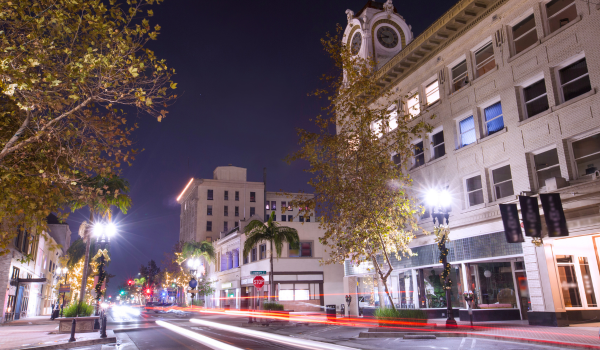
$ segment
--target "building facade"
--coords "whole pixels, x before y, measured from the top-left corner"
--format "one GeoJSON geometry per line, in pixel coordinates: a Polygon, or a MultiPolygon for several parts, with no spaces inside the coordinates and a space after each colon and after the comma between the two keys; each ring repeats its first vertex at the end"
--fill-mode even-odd
{"type": "MultiPolygon", "coordinates": [[[[599,7],[593,3],[571,0],[461,0],[420,35],[412,38],[390,0],[385,3],[370,2],[357,14],[347,10],[349,20],[343,40],[355,54],[374,58],[377,63],[376,77],[383,90],[393,92],[393,99],[376,103],[390,105],[390,118],[408,116],[413,124],[424,120],[434,128],[431,133],[415,136],[410,171],[418,195],[432,189],[448,189],[453,197],[450,225],[449,261],[452,265],[453,307],[465,308],[462,291],[474,290],[477,298],[477,315],[494,319],[528,319],[531,324],[560,325],[597,319],[600,313],[597,301],[600,291],[600,196],[600,99],[597,93],[600,82],[599,7]],[[570,237],[544,238],[541,246],[534,245],[528,237],[524,243],[506,243],[498,203],[518,203],[518,195],[537,196],[541,193],[559,193],[563,202],[570,237]]],[[[395,272],[391,280],[395,303],[401,307],[438,309],[439,317],[444,316],[445,301],[440,290],[438,250],[432,236],[418,235],[411,245],[417,256],[393,262],[395,272]]],[[[366,266],[357,266],[347,263],[345,269],[345,290],[358,296],[349,308],[356,315],[360,308],[379,305],[377,282],[366,266]]],[[[419,220],[424,229],[432,230],[432,218],[427,213],[419,220]]],[[[376,130],[384,134],[391,130],[376,130]]]]}

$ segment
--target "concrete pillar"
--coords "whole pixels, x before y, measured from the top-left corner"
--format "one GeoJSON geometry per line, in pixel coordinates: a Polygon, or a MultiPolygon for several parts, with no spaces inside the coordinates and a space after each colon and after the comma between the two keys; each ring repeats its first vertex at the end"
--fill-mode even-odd
{"type": "Polygon", "coordinates": [[[411,283],[411,288],[413,294],[413,298],[412,302],[415,307],[416,308],[420,308],[419,302],[418,283],[418,272],[416,269],[412,269],[411,272],[412,276],[411,283]]]}

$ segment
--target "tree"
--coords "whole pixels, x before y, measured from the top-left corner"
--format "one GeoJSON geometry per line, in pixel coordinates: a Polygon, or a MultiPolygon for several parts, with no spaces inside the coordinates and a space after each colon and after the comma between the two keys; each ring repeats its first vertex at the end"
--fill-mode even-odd
{"type": "Polygon", "coordinates": [[[329,257],[324,263],[342,263],[349,258],[354,264],[371,262],[387,293],[390,304],[394,307],[387,285],[387,280],[393,270],[390,257],[393,253],[398,259],[412,254],[408,246],[418,228],[417,215],[422,209],[411,194],[411,179],[407,172],[415,150],[411,141],[430,128],[426,122],[401,113],[403,109],[393,103],[401,96],[395,96],[393,91],[383,91],[374,76],[375,66],[373,62],[353,55],[341,40],[342,27],[338,26],[337,35],[327,35],[322,44],[335,63],[335,73],[321,77],[327,87],[316,91],[314,95],[329,101],[322,114],[314,119],[317,131],[298,129],[300,150],[288,157],[288,161],[305,160],[310,164],[308,170],[313,176],[309,184],[315,188],[315,197],[311,200],[297,198],[292,205],[304,208],[303,213],[313,209],[320,213],[320,225],[326,231],[320,241],[329,248],[329,257]]]}
{"type": "Polygon", "coordinates": [[[170,80],[174,72],[146,46],[149,41],[157,39],[161,26],[151,26],[149,19],[154,12],[148,7],[163,0],[114,0],[106,1],[90,0],[15,0],[0,2],[0,221],[4,223],[0,229],[0,255],[7,252],[7,245],[15,236],[16,227],[23,226],[38,232],[45,228],[44,218],[52,211],[58,212],[66,203],[74,199],[84,200],[94,190],[86,187],[85,179],[97,176],[109,177],[116,174],[123,163],[130,164],[137,152],[132,146],[131,134],[138,126],[126,112],[149,115],[160,121],[166,116],[168,106],[176,97],[173,92],[177,85],[170,80]]]}
{"type": "Polygon", "coordinates": [[[144,288],[154,288],[158,281],[157,280],[160,272],[160,268],[159,268],[154,260],[150,260],[147,265],[148,266],[141,265],[139,272],[145,279],[146,283],[144,288]]]}
{"type": "Polygon", "coordinates": [[[216,257],[215,251],[213,246],[209,241],[197,242],[193,241],[191,242],[186,242],[182,243],[181,253],[179,256],[177,261],[181,264],[186,260],[190,258],[204,258],[206,262],[214,261],[216,257]]]}
{"type": "Polygon", "coordinates": [[[273,246],[275,246],[275,251],[277,258],[281,257],[283,245],[284,243],[288,243],[292,249],[299,249],[299,238],[297,230],[293,228],[285,226],[281,226],[279,223],[274,221],[275,217],[275,211],[273,211],[265,223],[259,220],[253,220],[245,227],[244,232],[246,236],[246,239],[244,243],[243,255],[247,256],[255,245],[262,242],[270,242],[270,277],[271,289],[273,292],[273,256],[274,258],[273,246]]]}

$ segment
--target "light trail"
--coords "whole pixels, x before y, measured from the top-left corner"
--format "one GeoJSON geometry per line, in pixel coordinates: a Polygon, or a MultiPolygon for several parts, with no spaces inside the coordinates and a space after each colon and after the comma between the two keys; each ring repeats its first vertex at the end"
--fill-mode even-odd
{"type": "Polygon", "coordinates": [[[186,329],[163,321],[156,321],[156,324],[170,330],[183,336],[198,342],[215,350],[243,350],[243,349],[227,344],[186,329]]]}
{"type": "Polygon", "coordinates": [[[207,327],[213,328],[245,335],[262,339],[264,339],[290,346],[291,345],[297,347],[308,349],[323,350],[356,350],[353,348],[331,344],[323,343],[315,341],[297,338],[270,333],[258,331],[207,321],[192,318],[190,321],[207,327]]]}

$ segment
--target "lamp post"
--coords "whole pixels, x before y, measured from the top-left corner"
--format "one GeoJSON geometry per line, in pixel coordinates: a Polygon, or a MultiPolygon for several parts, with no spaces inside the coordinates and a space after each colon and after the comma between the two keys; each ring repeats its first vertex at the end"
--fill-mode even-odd
{"type": "MultiPolygon", "coordinates": [[[[60,277],[64,276],[64,283],[67,284],[68,270],[66,267],[60,268],[59,266],[56,270],[56,272],[60,281],[60,277]]],[[[65,299],[65,296],[66,292],[62,292],[62,299],[61,308],[60,317],[63,317],[63,311],[65,299]]]]}
{"type": "MultiPolygon", "coordinates": [[[[107,223],[97,222],[94,226],[94,234],[96,237],[96,243],[100,250],[106,250],[110,243],[110,237],[114,236],[117,232],[116,227],[113,223],[107,223]]],[[[96,286],[97,289],[96,294],[96,300],[95,315],[98,316],[100,308],[100,300],[102,296],[101,287],[104,280],[105,271],[105,264],[106,262],[104,254],[100,254],[100,263],[98,271],[98,283],[100,287],[96,286]]]]}
{"type": "Polygon", "coordinates": [[[198,283],[195,278],[198,270],[201,265],[201,263],[199,259],[195,259],[191,258],[193,259],[188,260],[188,267],[190,268],[190,272],[192,276],[191,280],[189,281],[189,285],[191,289],[191,293],[192,307],[193,309],[194,292],[193,292],[198,284],[198,283]]]}
{"type": "MultiPolygon", "coordinates": [[[[449,227],[449,213],[451,209],[451,195],[447,189],[440,190],[438,189],[432,189],[427,194],[427,202],[431,209],[431,214],[434,226],[436,225],[436,219],[438,227],[445,226],[449,227]]],[[[446,244],[448,236],[444,233],[438,242],[438,247],[441,254],[441,262],[443,265],[445,278],[444,279],[444,286],[446,298],[447,310],[446,328],[454,328],[458,326],[453,314],[451,299],[452,295],[451,287],[450,272],[451,267],[447,259],[448,250],[446,244]]]]}

